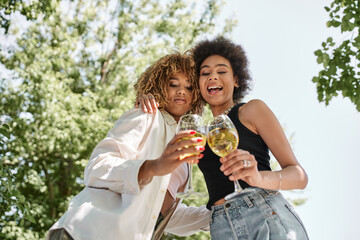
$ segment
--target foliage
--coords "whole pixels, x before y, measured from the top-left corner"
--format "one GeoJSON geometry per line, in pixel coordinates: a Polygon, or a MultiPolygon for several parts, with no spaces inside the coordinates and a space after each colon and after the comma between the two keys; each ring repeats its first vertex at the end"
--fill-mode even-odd
{"type": "MultiPolygon", "coordinates": [[[[194,1],[173,0],[160,3],[155,0],[104,0],[82,1],[63,0],[50,2],[53,10],[46,19],[40,15],[24,27],[10,25],[7,37],[17,36],[16,43],[6,45],[0,42],[0,61],[10,74],[0,76],[0,122],[9,126],[10,134],[0,148],[0,157],[2,165],[11,180],[6,187],[10,185],[19,193],[5,194],[1,185],[1,199],[7,201],[5,209],[1,208],[0,239],[43,239],[48,229],[66,211],[69,200],[83,188],[83,171],[92,150],[113,125],[115,120],[126,110],[132,108],[134,99],[132,84],[146,66],[162,55],[169,52],[177,46],[180,50],[188,49],[199,36],[208,32],[213,33],[220,9],[218,1],[210,0],[204,6],[194,1]],[[34,221],[27,218],[29,211],[34,221]],[[18,224],[24,218],[23,225],[18,224]]],[[[230,22],[223,28],[230,32],[234,22],[230,22]]],[[[192,239],[201,239],[201,234],[192,236],[192,239]]]]}
{"type": "MultiPolygon", "coordinates": [[[[11,24],[11,19],[10,17],[12,13],[18,12],[24,16],[29,20],[33,20],[37,18],[41,14],[46,17],[52,13],[55,9],[56,4],[53,4],[54,0],[36,0],[32,1],[16,0],[0,0],[0,9],[3,11],[0,11],[0,28],[4,28],[6,34],[7,33],[11,24]]],[[[54,1],[58,3],[58,0],[54,1]]]]}
{"type": "Polygon", "coordinates": [[[318,96],[318,100],[328,105],[333,96],[337,96],[339,91],[341,91],[343,96],[350,99],[355,105],[357,110],[360,111],[360,53],[360,5],[358,0],[334,0],[329,7],[324,7],[328,13],[329,11],[330,19],[327,23],[327,26],[336,28],[340,27],[342,33],[348,33],[341,42],[336,43],[331,36],[326,41],[322,43],[322,48],[314,52],[317,57],[317,62],[323,66],[323,70],[321,70],[317,76],[311,80],[316,84],[318,96]]]}
{"type": "MultiPolygon", "coordinates": [[[[15,177],[11,170],[6,164],[2,158],[0,161],[0,192],[1,196],[0,201],[0,216],[4,216],[7,213],[13,211],[14,213],[14,218],[23,225],[24,218],[31,221],[35,221],[34,220],[31,215],[30,210],[30,204],[25,201],[25,197],[17,190],[15,180],[14,182],[15,177]],[[18,212],[21,212],[21,216],[19,216],[18,212]]],[[[5,143],[5,139],[10,139],[10,127],[3,123],[0,127],[0,140],[1,148],[5,143]]],[[[3,217],[0,218],[3,220],[3,217]]]]}

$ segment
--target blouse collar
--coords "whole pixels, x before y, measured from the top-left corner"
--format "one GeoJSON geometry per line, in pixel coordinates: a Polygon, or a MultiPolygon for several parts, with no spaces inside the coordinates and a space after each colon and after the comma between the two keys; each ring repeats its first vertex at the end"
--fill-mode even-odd
{"type": "Polygon", "coordinates": [[[172,126],[173,125],[177,125],[177,123],[173,116],[168,113],[167,111],[163,110],[160,111],[168,125],[172,126]]]}

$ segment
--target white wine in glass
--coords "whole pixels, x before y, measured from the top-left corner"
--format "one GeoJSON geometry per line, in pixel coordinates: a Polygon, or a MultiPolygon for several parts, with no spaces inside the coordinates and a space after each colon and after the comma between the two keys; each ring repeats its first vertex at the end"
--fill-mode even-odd
{"type": "MultiPolygon", "coordinates": [[[[202,117],[196,114],[186,114],[181,117],[178,123],[176,130],[177,133],[181,131],[194,130],[196,133],[190,137],[185,137],[180,140],[184,140],[192,138],[199,137],[203,138],[203,141],[202,141],[190,146],[185,146],[185,148],[187,148],[196,145],[201,146],[205,146],[206,142],[206,126],[202,117]]],[[[180,192],[175,195],[179,198],[187,198],[202,197],[206,197],[206,194],[198,192],[193,191],[192,178],[192,164],[190,164],[189,175],[189,182],[187,188],[184,192],[180,192]]],[[[181,160],[189,156],[199,154],[197,153],[189,153],[180,156],[181,160]]]]}
{"type": "MultiPolygon", "coordinates": [[[[209,131],[207,140],[208,144],[211,149],[216,155],[220,157],[224,157],[237,148],[239,142],[239,138],[238,133],[234,125],[230,119],[227,115],[217,115],[212,121],[209,125],[208,130],[209,131]]],[[[241,193],[243,189],[241,187],[237,179],[234,182],[234,192],[226,196],[225,195],[225,200],[231,199],[233,197],[241,193]]]]}

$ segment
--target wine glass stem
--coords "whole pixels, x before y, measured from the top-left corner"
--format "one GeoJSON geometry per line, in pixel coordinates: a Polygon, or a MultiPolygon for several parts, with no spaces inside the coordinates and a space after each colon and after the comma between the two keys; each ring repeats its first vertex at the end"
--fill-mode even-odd
{"type": "Polygon", "coordinates": [[[234,190],[237,192],[239,192],[243,190],[238,180],[235,180],[234,183],[234,190]]]}
{"type": "Polygon", "coordinates": [[[192,164],[188,164],[190,165],[189,168],[189,181],[188,188],[188,192],[192,192],[193,191],[192,182],[192,169],[193,165],[192,164]]]}

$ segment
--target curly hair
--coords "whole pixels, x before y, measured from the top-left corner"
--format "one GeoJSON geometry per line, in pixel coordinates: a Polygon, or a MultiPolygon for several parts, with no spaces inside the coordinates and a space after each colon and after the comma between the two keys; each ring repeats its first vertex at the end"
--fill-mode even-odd
{"type": "Polygon", "coordinates": [[[215,55],[219,55],[227,59],[230,63],[234,73],[234,77],[236,77],[238,81],[238,87],[234,87],[233,99],[235,103],[242,99],[250,88],[250,83],[251,79],[249,70],[248,69],[248,60],[246,54],[241,45],[236,44],[222,36],[220,36],[212,40],[205,40],[201,41],[195,45],[192,49],[192,53],[195,61],[196,67],[196,71],[199,78],[200,68],[203,61],[210,56],[215,55]]]}
{"type": "Polygon", "coordinates": [[[179,52],[175,52],[172,54],[166,55],[155,62],[144,71],[134,85],[136,93],[136,99],[140,98],[144,94],[152,93],[159,105],[159,109],[163,109],[168,103],[168,99],[167,90],[168,82],[172,76],[172,75],[180,73],[186,75],[192,85],[192,91],[191,89],[192,99],[191,108],[190,112],[202,114],[204,103],[204,101],[201,96],[197,76],[195,69],[195,63],[192,57],[192,55],[187,52],[183,54],[179,52]]]}

